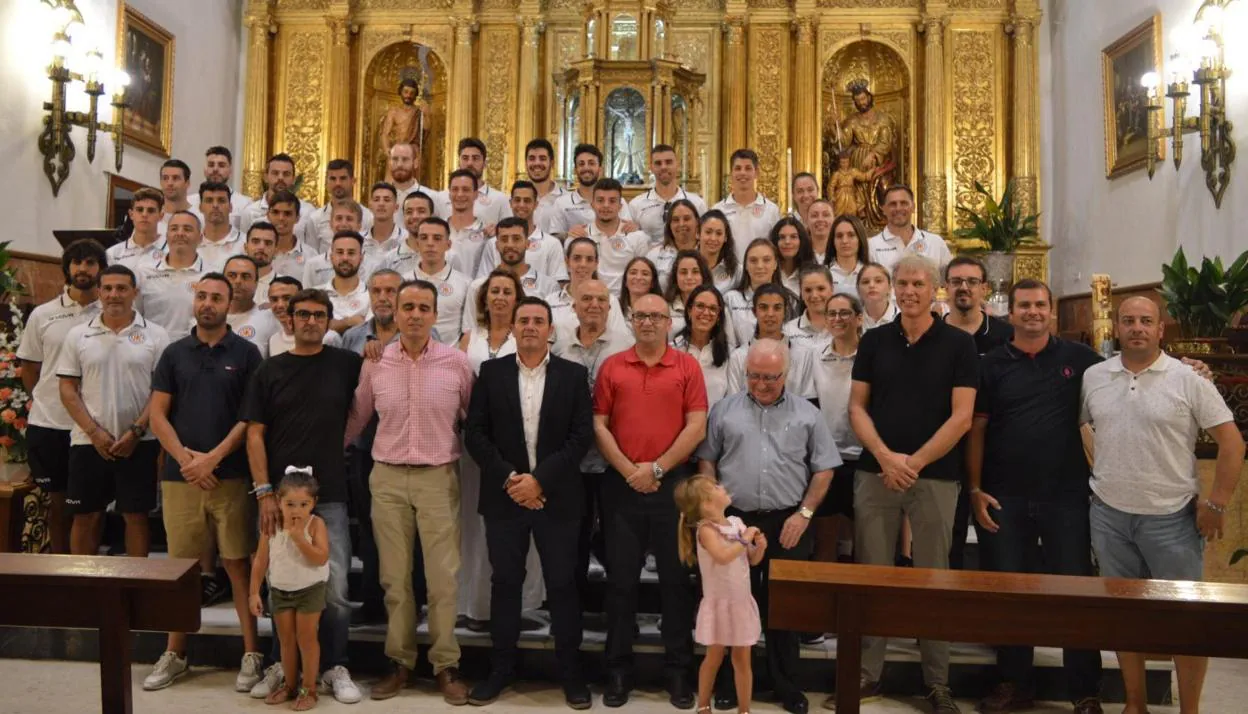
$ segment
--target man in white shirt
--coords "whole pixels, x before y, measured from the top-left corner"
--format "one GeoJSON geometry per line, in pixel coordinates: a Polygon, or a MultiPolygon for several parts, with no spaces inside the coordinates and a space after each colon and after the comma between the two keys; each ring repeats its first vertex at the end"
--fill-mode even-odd
{"type": "MultiPolygon", "coordinates": [[[[592,202],[594,188],[601,177],[602,152],[593,144],[580,144],[574,150],[574,161],[577,183],[576,190],[566,192],[555,200],[549,212],[549,225],[542,228],[563,240],[587,236],[595,217],[592,202]]],[[[636,228],[627,204],[622,204],[619,213],[620,219],[631,225],[630,231],[636,228]]]]}
{"type": "Polygon", "coordinates": [[[733,394],[747,389],[746,366],[750,345],[760,339],[770,339],[785,344],[789,350],[786,384],[786,392],[812,401],[818,398],[815,382],[815,371],[817,354],[805,341],[793,340],[783,333],[789,302],[783,288],[774,284],[764,284],[753,293],[753,309],[757,325],[755,333],[749,336],[742,336],[742,344],[733,350],[729,357],[726,370],[727,394],[733,394]]]}
{"type": "Polygon", "coordinates": [[[74,423],[60,401],[58,380],[55,369],[67,335],[72,328],[98,315],[100,307],[97,299],[99,276],[107,261],[103,247],[93,239],[83,239],[71,243],[64,251],[61,264],[66,284],[65,289],[55,298],[36,307],[28,317],[16,355],[21,361],[22,386],[31,398],[26,435],[28,461],[33,480],[49,498],[48,529],[52,553],[70,553],[70,515],[66,509],[66,492],[69,475],[70,432],[74,423]]]}
{"type": "Polygon", "coordinates": [[[282,191],[273,196],[269,201],[267,219],[277,232],[277,240],[272,261],[273,268],[277,274],[298,277],[303,275],[305,264],[316,253],[299,239],[299,227],[302,221],[301,217],[302,203],[291,191],[282,191]]]}
{"type": "MultiPolygon", "coordinates": [[[[228,148],[223,146],[213,146],[208,148],[205,155],[205,166],[203,174],[205,182],[218,183],[228,185],[232,177],[232,154],[228,148]]],[[[230,198],[229,224],[235,228],[239,227],[242,212],[254,199],[235,191],[230,198]]],[[[202,199],[202,186],[200,193],[187,196],[192,209],[199,210],[202,199]]]]}
{"type": "Polygon", "coordinates": [[[673,201],[684,199],[692,202],[700,216],[708,210],[705,201],[696,194],[688,192],[679,184],[681,168],[676,151],[671,145],[659,144],[651,149],[651,171],[655,180],[654,187],[633,198],[629,203],[630,213],[639,226],[648,236],[652,248],[663,244],[665,228],[668,212],[673,201]]]}
{"type": "MultiPolygon", "coordinates": [[[[534,268],[526,259],[529,241],[527,237],[528,227],[527,221],[515,216],[505,218],[498,224],[494,241],[502,259],[495,269],[509,272],[518,277],[525,296],[542,297],[558,290],[558,283],[534,268]]],[[[464,310],[463,329],[466,333],[476,325],[476,311],[475,300],[468,300],[464,310]]],[[[476,295],[479,288],[488,280],[489,272],[471,282],[469,295],[476,295]]]]}
{"type": "Polygon", "coordinates": [[[150,545],[148,513],[156,507],[157,459],[160,449],[155,437],[148,432],[148,406],[153,371],[170,338],[164,329],[140,315],[133,307],[138,291],[134,273],[123,265],[110,265],[100,274],[101,313],[68,331],[56,367],[61,401],[72,420],[66,503],[74,514],[71,536],[71,553],[78,555],[98,555],[105,509],[112,502],[124,518],[126,554],[131,557],[147,558],[150,545]]]}
{"type": "MultiPolygon", "coordinates": [[[[1092,547],[1104,577],[1200,581],[1203,575],[1204,544],[1222,537],[1225,511],[1232,499],[1245,456],[1245,445],[1232,414],[1212,383],[1161,351],[1163,327],[1159,306],[1146,297],[1131,297],[1120,304],[1114,325],[1123,353],[1085,370],[1082,388],[1082,421],[1091,422],[1095,430],[1090,522],[1092,547]],[[1219,446],[1213,486],[1202,499],[1194,449],[1202,428],[1219,446]]],[[[1139,653],[1118,652],[1126,696],[1126,713],[1141,714],[1146,711],[1145,656],[1139,653]]],[[[1196,708],[1207,669],[1207,657],[1174,656],[1181,698],[1196,708]]]]}
{"type": "Polygon", "coordinates": [[[396,144],[390,149],[388,164],[388,169],[391,180],[397,192],[397,201],[401,206],[407,197],[418,192],[423,193],[435,198],[440,193],[436,190],[420,184],[416,177],[420,174],[420,157],[411,144],[396,144]]]}
{"type": "Polygon", "coordinates": [[[601,179],[594,186],[592,192],[592,203],[595,219],[589,230],[588,237],[599,245],[599,276],[608,286],[611,291],[616,292],[623,280],[624,271],[629,261],[636,257],[644,257],[649,249],[649,239],[645,233],[635,230],[629,231],[627,226],[622,223],[620,215],[623,204],[621,183],[613,179],[601,179]]]}
{"type": "Polygon", "coordinates": [[[189,166],[184,162],[178,159],[169,159],[162,164],[159,174],[161,190],[164,196],[163,214],[158,225],[158,233],[163,236],[166,232],[169,220],[179,212],[192,210],[188,197],[189,183],[191,172],[189,166]]]}
{"type": "Polygon", "coordinates": [[[269,287],[276,276],[272,263],[273,256],[275,252],[277,236],[275,228],[265,220],[254,224],[248,229],[243,252],[254,261],[257,267],[257,285],[256,292],[261,295],[267,296],[269,287]]]}
{"type": "MultiPolygon", "coordinates": [[[[535,229],[547,233],[551,231],[552,210],[555,201],[567,191],[550,177],[554,166],[554,149],[550,142],[542,137],[528,141],[525,150],[526,173],[529,181],[536,188],[537,202],[531,222],[535,224],[535,229]]],[[[513,185],[511,207],[514,215],[516,209],[514,203],[515,189],[513,185]]]]}
{"type": "MultiPolygon", "coordinates": [[[[275,356],[291,351],[295,345],[292,319],[289,308],[291,298],[303,289],[300,281],[290,276],[278,276],[273,278],[267,289],[268,304],[273,315],[282,327],[269,338],[269,356],[275,356]]],[[[326,330],[322,343],[329,346],[342,347],[342,336],[332,330],[326,330]]]]}
{"type": "MultiPolygon", "coordinates": [[[[323,288],[335,275],[331,241],[331,248],[308,258],[304,265],[301,280],[302,284],[319,288],[323,288]]],[[[334,205],[331,215],[331,223],[336,235],[344,231],[360,234],[360,222],[363,215],[361,206],[353,201],[346,201],[334,205]]],[[[365,254],[359,267],[359,272],[362,280],[367,280],[368,275],[382,263],[381,256],[376,257],[365,254]]],[[[339,315],[337,305],[334,314],[339,315]]]]}
{"type": "Polygon", "coordinates": [[[377,182],[370,189],[370,205],[373,216],[372,226],[367,230],[363,231],[365,256],[378,258],[382,255],[393,250],[407,237],[408,233],[396,218],[398,207],[398,194],[393,185],[383,182],[377,182]]]}
{"type": "Polygon", "coordinates": [[[163,216],[164,196],[159,190],[145,187],[135,191],[128,214],[133,227],[132,232],[129,238],[108,248],[106,253],[109,264],[124,263],[145,255],[158,257],[164,253],[165,242],[158,232],[158,225],[163,216]]]}
{"type": "MultiPolygon", "coordinates": [[[[529,225],[526,253],[526,260],[537,273],[559,281],[568,280],[563,245],[557,238],[545,232],[534,224],[535,211],[539,204],[536,187],[528,181],[516,181],[513,185],[511,195],[511,209],[514,217],[521,219],[529,225]]],[[[490,238],[486,244],[476,272],[477,279],[483,277],[500,264],[500,258],[496,238],[490,238]]],[[[546,293],[538,295],[544,297],[546,293]]]]}
{"type": "MultiPolygon", "coordinates": [[[[326,187],[329,193],[328,201],[312,214],[302,236],[304,244],[317,253],[328,253],[332,239],[337,231],[331,224],[331,215],[334,205],[344,202],[356,202],[355,181],[353,164],[349,160],[340,158],[328,161],[326,171],[326,187]]],[[[361,206],[360,226],[356,230],[362,232],[370,230],[374,217],[369,209],[361,206]]]]}
{"type": "Polygon", "coordinates": [[[231,191],[227,184],[215,182],[205,182],[200,185],[198,208],[204,221],[203,230],[203,238],[199,247],[199,254],[204,260],[206,271],[220,271],[228,257],[243,253],[245,240],[243,234],[231,224],[231,191]]]}
{"type": "Polygon", "coordinates": [[[406,279],[413,274],[416,265],[420,260],[420,254],[416,239],[417,231],[421,222],[435,215],[435,201],[429,194],[417,192],[408,195],[403,201],[403,217],[406,237],[391,250],[381,257],[380,266],[400,273],[406,279]]]}
{"type": "MultiPolygon", "coordinates": [[[[459,170],[471,172],[475,176],[477,185],[472,211],[474,217],[491,230],[503,218],[511,215],[506,195],[501,191],[492,188],[483,180],[487,156],[484,142],[476,138],[468,137],[460,140],[458,146],[459,170]]],[[[444,198],[439,215],[450,221],[455,210],[448,183],[448,191],[443,194],[444,198]]],[[[470,267],[465,266],[465,272],[471,275],[470,267]]]]}
{"type": "Polygon", "coordinates": [[[256,346],[262,357],[268,358],[269,354],[270,338],[281,330],[281,325],[271,311],[256,304],[255,297],[257,286],[258,265],[255,260],[245,255],[235,255],[226,262],[222,271],[232,288],[232,293],[226,319],[227,323],[235,334],[256,346]]]}
{"type": "Polygon", "coordinates": [[[448,259],[457,270],[468,276],[475,275],[484,247],[486,238],[484,221],[474,213],[474,207],[478,200],[478,177],[469,169],[459,169],[450,175],[447,194],[450,202],[451,211],[446,220],[450,228],[451,251],[448,259]]]}
{"type": "Polygon", "coordinates": [[[136,309],[151,322],[163,327],[172,341],[189,335],[194,322],[193,299],[193,285],[205,271],[203,259],[197,253],[201,237],[198,218],[188,210],[176,214],[170,219],[167,236],[168,252],[157,260],[147,257],[135,261],[134,272],[137,278],[138,294],[134,304],[136,309]]]}
{"type": "MultiPolygon", "coordinates": [[[[272,200],[280,193],[292,191],[296,178],[295,160],[288,154],[279,153],[267,159],[264,177],[264,182],[267,188],[265,193],[245,208],[240,215],[238,228],[245,234],[253,222],[264,220],[272,221],[268,214],[272,200]]],[[[304,235],[308,221],[315,212],[315,206],[298,198],[300,206],[295,215],[298,221],[292,230],[298,235],[304,235]]]]}
{"type": "Polygon", "coordinates": [[[951,254],[945,242],[940,236],[917,228],[912,222],[915,207],[912,189],[902,184],[898,184],[888,188],[885,193],[883,209],[888,222],[883,231],[869,239],[868,246],[870,260],[883,266],[891,273],[895,265],[902,256],[908,253],[920,254],[935,262],[942,273],[952,258],[951,254]]]}
{"type": "Polygon", "coordinates": [[[332,279],[321,287],[328,295],[333,306],[333,317],[330,322],[330,329],[341,334],[353,327],[363,323],[369,311],[370,303],[366,283],[360,276],[360,268],[363,257],[362,251],[363,239],[358,232],[341,231],[333,237],[331,257],[334,273],[332,279]]]}
{"type": "Polygon", "coordinates": [[[731,194],[712,207],[724,213],[730,222],[739,265],[744,263],[745,254],[751,241],[758,238],[767,238],[773,226],[781,218],[778,206],[757,191],[757,181],[759,162],[757,155],[753,150],[743,148],[732,152],[730,163],[731,194]]]}
{"type": "Polygon", "coordinates": [[[469,294],[470,280],[448,263],[447,255],[451,248],[450,227],[445,220],[434,216],[423,221],[417,228],[416,242],[420,257],[410,277],[431,282],[437,289],[437,321],[435,325],[435,336],[442,344],[455,345],[459,341],[464,310],[469,294]]]}

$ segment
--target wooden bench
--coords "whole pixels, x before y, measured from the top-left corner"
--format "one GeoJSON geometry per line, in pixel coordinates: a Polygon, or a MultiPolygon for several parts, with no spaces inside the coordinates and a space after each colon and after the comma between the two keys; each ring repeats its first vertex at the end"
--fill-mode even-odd
{"type": "Polygon", "coordinates": [[[24,500],[27,494],[34,490],[34,484],[30,481],[21,481],[17,482],[0,482],[0,552],[10,553],[22,551],[22,532],[25,519],[24,514],[24,500]]]}
{"type": "Polygon", "coordinates": [[[1248,585],[938,570],[773,560],[769,573],[769,628],[837,633],[836,705],[838,714],[858,714],[862,637],[866,635],[986,643],[996,645],[1032,645],[1239,658],[1248,658],[1248,585]]]}
{"type": "Polygon", "coordinates": [[[131,661],[131,630],[195,632],[200,628],[201,591],[198,561],[186,559],[147,559],[116,557],[16,554],[0,554],[0,625],[98,629],[99,641],[102,711],[111,714],[129,714],[132,710],[131,661]]]}

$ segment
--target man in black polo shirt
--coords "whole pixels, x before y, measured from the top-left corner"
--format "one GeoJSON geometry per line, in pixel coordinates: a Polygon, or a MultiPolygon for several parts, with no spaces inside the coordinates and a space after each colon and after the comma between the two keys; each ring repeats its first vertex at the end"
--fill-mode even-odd
{"type": "MultiPolygon", "coordinates": [[[[248,691],[261,677],[263,656],[258,649],[256,623],[248,608],[249,555],[254,551],[252,500],[248,495],[247,462],[243,444],[246,424],[239,419],[245,390],[252,374],[262,360],[257,347],[233,333],[226,321],[233,290],[223,273],[207,273],[193,287],[193,310],[196,322],[191,334],[171,344],[162,355],[152,377],[151,429],[168,455],[163,464],[162,508],[170,557],[198,559],[215,541],[232,586],[234,603],[242,628],[245,652],[236,684],[237,691],[248,691]]],[[[164,689],[187,672],[186,633],[170,632],[166,651],[144,682],[144,690],[164,689]]]]}
{"type": "MultiPolygon", "coordinates": [[[[960,440],[970,427],[978,378],[978,365],[974,342],[968,334],[946,324],[930,311],[938,276],[935,264],[921,255],[906,255],[895,266],[893,276],[900,318],[864,334],[853,369],[850,403],[850,422],[863,447],[855,479],[855,554],[861,564],[892,565],[903,513],[909,518],[913,530],[915,566],[947,569],[961,460],[960,440]]],[[[924,680],[930,690],[927,698],[935,714],[955,714],[958,710],[948,686],[949,643],[925,641],[920,642],[924,680]]],[[[860,687],[864,699],[878,699],[887,640],[864,637],[860,687]]]]}
{"type": "MultiPolygon", "coordinates": [[[[981,380],[969,442],[969,481],[984,570],[1004,572],[1041,572],[1070,575],[1092,575],[1089,515],[1089,468],[1079,430],[1080,398],[1083,373],[1102,359],[1090,347],[1051,336],[1053,313],[1050,289],[1042,282],[1022,279],[1010,289],[1010,316],[1015,328],[1012,341],[989,352],[981,361],[981,380]],[[1042,564],[1033,556],[1043,553],[1042,564]]],[[[998,665],[1003,680],[978,708],[987,714],[1033,707],[1033,648],[1029,646],[998,647],[998,665]]],[[[1064,667],[1069,695],[1078,714],[1098,714],[1102,711],[1098,696],[1102,666],[1099,651],[1065,650],[1064,667]]]]}

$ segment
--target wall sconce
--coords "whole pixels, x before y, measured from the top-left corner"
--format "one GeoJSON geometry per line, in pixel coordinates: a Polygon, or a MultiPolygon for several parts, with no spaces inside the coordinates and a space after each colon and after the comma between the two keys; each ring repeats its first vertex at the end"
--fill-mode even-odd
{"type": "Polygon", "coordinates": [[[82,16],[72,0],[41,0],[49,9],[55,31],[52,40],[52,58],[47,74],[52,83],[52,101],[44,103],[44,128],[38,140],[44,171],[50,182],[54,196],[58,195],[61,186],[67,178],[76,152],[70,133],[72,126],[79,126],[87,129],[87,159],[93,163],[98,134],[101,130],[112,134],[115,152],[115,167],[120,172],[122,165],[124,92],[130,81],[129,75],[119,69],[110,71],[104,67],[103,56],[98,47],[91,47],[80,55],[81,71],[72,71],[68,65],[73,51],[72,40],[85,29],[82,16]],[[67,87],[74,82],[84,82],[83,92],[89,97],[89,109],[86,113],[66,110],[67,87]],[[106,73],[108,85],[112,87],[113,122],[107,123],[98,121],[98,100],[105,92],[106,73]]]}
{"type": "Polygon", "coordinates": [[[1172,127],[1163,130],[1164,105],[1160,78],[1156,72],[1150,72],[1141,77],[1141,83],[1148,91],[1149,128],[1148,175],[1152,179],[1165,138],[1171,139],[1176,171],[1181,164],[1184,133],[1199,132],[1201,151],[1201,166],[1205,174],[1206,184],[1219,209],[1230,177],[1230,168],[1235,159],[1236,147],[1231,135],[1233,127],[1226,113],[1226,81],[1232,72],[1225,65],[1223,26],[1225,10],[1236,0],[1205,0],[1197,11],[1193,28],[1180,28],[1179,51],[1171,57],[1171,76],[1164,93],[1172,102],[1172,127]],[[1200,94],[1199,117],[1186,117],[1186,108],[1190,87],[1187,77],[1189,73],[1200,94]]]}

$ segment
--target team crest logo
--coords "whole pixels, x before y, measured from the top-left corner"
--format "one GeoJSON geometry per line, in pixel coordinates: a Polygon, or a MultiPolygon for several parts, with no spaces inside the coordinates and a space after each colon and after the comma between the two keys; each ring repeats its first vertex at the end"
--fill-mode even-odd
{"type": "Polygon", "coordinates": [[[539,249],[541,244],[540,239],[530,239],[528,242],[528,246],[527,250],[531,251],[535,251],[539,249]]]}
{"type": "Polygon", "coordinates": [[[448,297],[453,294],[453,286],[449,283],[443,283],[439,288],[439,292],[441,296],[448,297]]]}
{"type": "Polygon", "coordinates": [[[489,198],[484,194],[478,193],[476,201],[481,204],[485,205],[490,202],[489,198]]]}
{"type": "Polygon", "coordinates": [[[760,205],[755,205],[752,210],[754,218],[761,218],[763,214],[764,206],[760,205]]]}
{"type": "Polygon", "coordinates": [[[470,233],[469,238],[471,241],[478,242],[483,241],[485,237],[483,231],[475,230],[470,233]]]}
{"type": "Polygon", "coordinates": [[[133,344],[141,344],[145,342],[145,337],[143,333],[139,332],[132,332],[128,337],[129,341],[133,344]]]}
{"type": "Polygon", "coordinates": [[[237,334],[244,339],[251,339],[256,335],[256,331],[254,327],[250,325],[244,325],[239,329],[237,334]]]}
{"type": "Polygon", "coordinates": [[[610,244],[613,250],[621,252],[625,250],[625,243],[623,239],[617,237],[611,239],[610,244]]]}
{"type": "Polygon", "coordinates": [[[358,310],[360,307],[360,302],[358,299],[354,299],[349,302],[349,306],[351,310],[358,310]]]}
{"type": "Polygon", "coordinates": [[[301,255],[297,256],[296,255],[295,261],[297,265],[302,265],[305,261],[304,257],[301,255]]]}
{"type": "Polygon", "coordinates": [[[531,289],[536,287],[537,282],[535,278],[531,276],[527,276],[522,279],[522,286],[527,289],[531,289]]]}
{"type": "Polygon", "coordinates": [[[914,243],[914,252],[921,253],[925,252],[926,242],[924,238],[921,238],[914,243]]]}

